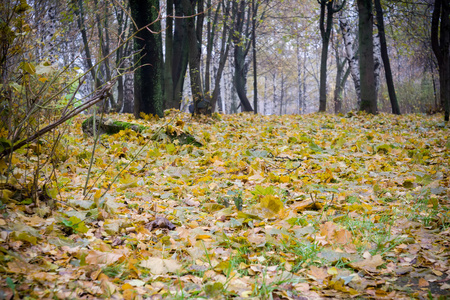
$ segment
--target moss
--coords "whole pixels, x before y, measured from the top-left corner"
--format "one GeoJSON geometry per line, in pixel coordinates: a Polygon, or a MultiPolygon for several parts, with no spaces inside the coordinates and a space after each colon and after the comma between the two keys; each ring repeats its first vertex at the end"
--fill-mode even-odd
{"type": "MultiPolygon", "coordinates": [[[[108,119],[101,120],[99,117],[96,117],[96,127],[100,135],[101,134],[107,134],[111,135],[119,132],[122,130],[129,129],[140,133],[148,127],[144,127],[146,126],[125,122],[117,121],[112,121],[108,119]]],[[[92,116],[83,121],[82,126],[83,132],[90,135],[93,135],[93,127],[94,125],[93,118],[92,116]]]]}

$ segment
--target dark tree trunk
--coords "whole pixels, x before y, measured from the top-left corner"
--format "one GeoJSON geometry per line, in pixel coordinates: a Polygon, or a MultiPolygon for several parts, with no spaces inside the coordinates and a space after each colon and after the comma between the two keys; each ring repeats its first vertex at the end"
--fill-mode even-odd
{"type": "Polygon", "coordinates": [[[321,7],[320,14],[319,26],[322,40],[322,48],[320,70],[319,98],[319,112],[326,112],[327,92],[327,68],[328,50],[331,33],[332,32],[333,14],[341,10],[345,4],[345,1],[337,7],[335,7],[335,0],[317,0],[321,7]],[[325,13],[326,15],[326,25],[325,22],[325,13]]]}
{"type": "Polygon", "coordinates": [[[401,115],[400,110],[396,95],[395,90],[391,68],[387,48],[387,44],[385,36],[385,32],[383,16],[383,11],[381,5],[380,0],[375,0],[376,15],[380,41],[381,50],[381,54],[384,66],[386,79],[390,101],[391,102],[392,112],[394,114],[401,115]]]}
{"type": "MultiPolygon", "coordinates": [[[[213,93],[212,93],[210,105],[211,105],[211,112],[215,111],[217,101],[219,97],[220,91],[220,83],[225,65],[228,55],[232,37],[232,33],[227,26],[223,26],[220,52],[219,65],[216,72],[215,83],[213,93]],[[228,33],[228,38],[227,36],[228,33]]],[[[231,8],[230,1],[225,1],[227,2],[226,7],[224,1],[223,1],[224,11],[224,15],[227,19],[231,8]]]]}
{"type": "MultiPolygon", "coordinates": [[[[107,10],[107,5],[104,6],[104,18],[103,23],[100,17],[99,10],[100,8],[98,4],[97,0],[94,0],[95,7],[97,11],[96,14],[97,26],[98,32],[98,36],[100,43],[101,56],[103,61],[102,63],[104,76],[103,77],[103,82],[107,82],[111,81],[112,76],[111,75],[111,71],[109,57],[108,55],[110,51],[109,45],[110,43],[108,24],[109,24],[108,19],[109,12],[107,10]]],[[[117,105],[113,95],[113,93],[109,94],[110,106],[114,111],[117,105]]],[[[104,105],[104,110],[109,111],[108,105],[104,105]]]]}
{"type": "Polygon", "coordinates": [[[83,44],[86,57],[85,62],[86,60],[86,65],[90,73],[95,85],[94,88],[95,89],[99,88],[102,84],[98,77],[96,75],[96,71],[94,68],[90,51],[84,19],[84,15],[83,2],[82,0],[73,0],[74,10],[77,17],[77,23],[82,35],[83,44]]]}
{"type": "Polygon", "coordinates": [[[450,3],[446,0],[435,0],[435,5],[432,17],[431,39],[433,51],[438,61],[439,74],[440,90],[441,104],[444,108],[445,113],[444,118],[445,121],[449,121],[450,113],[450,3]]]}
{"type": "Polygon", "coordinates": [[[154,115],[163,116],[163,78],[162,41],[160,33],[161,29],[160,19],[158,21],[159,7],[159,0],[148,0],[144,1],[134,0],[130,0],[130,4],[131,14],[137,26],[136,30],[146,27],[138,32],[135,38],[134,45],[137,52],[135,56],[135,60],[137,68],[134,75],[134,94],[135,98],[134,109],[135,118],[139,118],[141,112],[154,115]]]}
{"type": "MultiPolygon", "coordinates": [[[[234,57],[235,67],[234,80],[236,91],[239,97],[243,111],[253,111],[253,109],[246,94],[246,75],[247,73],[245,60],[248,50],[244,38],[246,35],[243,31],[244,28],[246,8],[246,2],[242,0],[237,3],[237,0],[233,2],[233,15],[235,23],[234,32],[234,57]]],[[[248,30],[248,26],[246,29],[248,30]]]]}
{"type": "Polygon", "coordinates": [[[375,85],[374,68],[373,37],[373,25],[372,4],[372,0],[357,0],[359,15],[359,41],[360,63],[361,89],[361,105],[360,110],[368,113],[375,114],[378,112],[377,107],[377,97],[375,85]]]}
{"type": "MultiPolygon", "coordinates": [[[[200,70],[201,46],[201,40],[198,39],[199,30],[196,30],[195,21],[195,12],[193,4],[195,4],[195,0],[182,0],[181,3],[183,7],[184,13],[187,18],[187,33],[189,44],[189,72],[191,83],[191,89],[194,102],[194,114],[198,114],[200,113],[198,105],[204,98],[203,93],[200,70]]],[[[203,26],[198,23],[197,21],[197,26],[203,26]]]]}
{"type": "MultiPolygon", "coordinates": [[[[218,5],[213,18],[212,19],[211,13],[211,9],[208,9],[207,35],[206,55],[205,68],[204,82],[205,90],[204,88],[205,96],[209,99],[210,103],[212,98],[211,85],[211,65],[213,48],[215,41],[216,29],[217,31],[218,18],[223,2],[222,0],[218,5]]],[[[211,0],[208,0],[207,6],[211,8],[211,0]]],[[[214,110],[214,106],[211,104],[211,109],[214,110]]],[[[224,35],[222,38],[226,38],[224,35]]],[[[223,27],[226,28],[226,26],[223,27]]]]}
{"type": "Polygon", "coordinates": [[[254,113],[257,114],[258,112],[258,107],[257,86],[257,64],[256,37],[256,14],[258,9],[258,5],[255,2],[255,0],[252,0],[252,39],[253,61],[253,80],[254,98],[253,105],[254,109],[254,113]]]}
{"type": "Polygon", "coordinates": [[[173,11],[174,13],[173,4],[174,6],[173,0],[167,0],[167,13],[166,24],[165,49],[164,72],[164,91],[165,107],[166,109],[175,108],[179,108],[180,104],[174,98],[174,85],[172,72],[173,54],[173,11]]]}
{"type": "Polygon", "coordinates": [[[175,14],[177,18],[175,18],[175,24],[173,42],[173,51],[172,74],[173,85],[174,89],[173,96],[174,97],[173,104],[176,108],[180,107],[182,99],[182,94],[184,85],[184,81],[187,69],[189,53],[189,46],[187,32],[187,20],[183,18],[183,7],[180,0],[174,0],[175,8],[175,14]]]}

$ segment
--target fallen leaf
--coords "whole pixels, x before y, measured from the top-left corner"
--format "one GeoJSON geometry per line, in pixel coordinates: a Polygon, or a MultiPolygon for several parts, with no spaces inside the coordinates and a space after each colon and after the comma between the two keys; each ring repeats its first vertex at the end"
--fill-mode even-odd
{"type": "Polygon", "coordinates": [[[368,257],[365,259],[361,261],[348,264],[352,267],[352,268],[360,270],[364,270],[373,273],[378,272],[376,268],[380,266],[385,263],[381,255],[378,254],[372,257],[368,257]]]}
{"type": "Polygon", "coordinates": [[[169,273],[176,273],[181,269],[181,265],[175,260],[171,259],[164,259],[153,257],[152,257],[145,260],[141,261],[140,266],[145,268],[150,269],[151,273],[152,273],[156,275],[163,275],[169,273]]]}

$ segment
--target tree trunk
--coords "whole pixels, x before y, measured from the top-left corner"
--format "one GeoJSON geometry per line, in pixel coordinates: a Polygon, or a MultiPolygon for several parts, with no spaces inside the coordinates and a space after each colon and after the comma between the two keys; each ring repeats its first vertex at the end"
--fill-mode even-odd
{"type": "Polygon", "coordinates": [[[332,9],[333,1],[329,1],[321,0],[320,3],[321,7],[320,14],[320,30],[322,41],[321,61],[320,66],[320,73],[319,96],[319,112],[326,112],[327,80],[327,67],[328,51],[329,43],[332,27],[332,9]],[[325,11],[326,13],[326,28],[325,25],[325,11]]]}
{"type": "Polygon", "coordinates": [[[441,103],[444,108],[444,120],[448,122],[450,115],[450,3],[446,0],[435,0],[434,9],[432,17],[431,39],[433,51],[438,61],[439,74],[440,90],[441,103]]]}
{"type": "Polygon", "coordinates": [[[195,13],[193,5],[192,0],[182,0],[181,3],[183,7],[184,13],[187,18],[187,32],[189,44],[189,71],[191,83],[191,89],[194,102],[194,114],[198,114],[200,113],[198,105],[204,98],[200,70],[201,46],[201,40],[199,41],[197,36],[198,32],[195,27],[195,13]]]}
{"type": "MultiPolygon", "coordinates": [[[[211,9],[208,10],[207,27],[207,41],[206,50],[205,73],[204,78],[205,94],[210,97],[212,96],[210,92],[211,88],[211,68],[212,52],[215,39],[216,27],[217,27],[218,17],[221,7],[222,2],[220,2],[215,12],[214,18],[212,18],[211,13],[211,9]]],[[[211,8],[211,0],[208,0],[207,6],[211,8]]]]}
{"type": "Polygon", "coordinates": [[[257,86],[258,88],[257,79],[257,61],[256,40],[256,14],[258,9],[258,5],[255,2],[255,0],[252,0],[252,39],[253,61],[253,80],[254,98],[253,105],[254,109],[254,113],[257,114],[258,112],[258,99],[257,86]]]}
{"type": "MultiPolygon", "coordinates": [[[[219,64],[217,69],[216,74],[213,93],[212,94],[210,103],[211,107],[211,112],[214,112],[219,95],[220,91],[220,84],[226,61],[229,51],[232,35],[232,31],[228,30],[227,26],[223,26],[220,51],[219,58],[219,64]],[[228,33],[228,38],[227,36],[228,33]]],[[[224,7],[224,14],[227,19],[230,11],[231,6],[229,1],[227,1],[227,4],[223,3],[224,7]]]]}
{"type": "Polygon", "coordinates": [[[135,55],[136,69],[134,76],[134,93],[135,97],[134,110],[135,117],[139,118],[141,112],[154,115],[163,116],[163,78],[162,41],[160,33],[161,29],[160,19],[158,19],[159,9],[159,0],[148,0],[144,1],[134,0],[130,0],[131,15],[135,22],[138,30],[143,27],[147,27],[137,33],[134,43],[135,49],[138,53],[135,55]]]}
{"type": "Polygon", "coordinates": [[[236,0],[233,3],[233,15],[235,23],[233,38],[234,38],[234,59],[235,67],[234,80],[236,91],[239,97],[243,111],[254,111],[246,95],[246,71],[245,60],[248,49],[245,49],[245,34],[243,33],[245,17],[245,1],[241,0],[239,5],[236,0]]]}
{"type": "Polygon", "coordinates": [[[380,41],[381,50],[381,54],[385,71],[385,74],[388,90],[392,111],[393,114],[401,115],[400,110],[396,95],[395,90],[391,68],[387,48],[387,44],[385,34],[383,11],[381,5],[380,0],[375,0],[376,15],[380,41]]]}
{"type": "Polygon", "coordinates": [[[344,58],[341,62],[340,44],[338,40],[335,45],[335,54],[337,70],[336,71],[336,76],[334,96],[334,110],[336,114],[342,112],[342,92],[349,75],[350,71],[349,66],[344,74],[344,69],[347,61],[344,58]]]}
{"type": "Polygon", "coordinates": [[[189,53],[189,44],[187,34],[187,20],[183,16],[183,7],[180,0],[174,0],[176,17],[175,20],[175,25],[173,43],[173,55],[172,72],[172,76],[174,91],[174,97],[173,104],[176,108],[180,107],[182,100],[182,96],[184,84],[184,81],[187,69],[189,53]]]}
{"type": "Polygon", "coordinates": [[[381,81],[381,68],[382,64],[381,53],[381,49],[379,35],[377,32],[377,34],[373,36],[372,40],[373,42],[374,69],[375,89],[378,96],[378,94],[380,89],[381,81]]]}
{"type": "Polygon", "coordinates": [[[174,85],[172,72],[173,54],[173,14],[174,10],[173,7],[174,5],[173,0],[167,0],[167,13],[166,24],[165,49],[164,72],[164,90],[165,108],[168,109],[175,108],[179,108],[179,103],[174,97],[174,85]]]}
{"type": "Polygon", "coordinates": [[[77,17],[77,23],[82,35],[83,44],[86,57],[85,62],[86,60],[86,65],[89,71],[94,82],[94,90],[98,89],[102,84],[96,74],[96,70],[94,68],[90,51],[87,35],[86,29],[84,21],[84,17],[83,0],[72,0],[75,8],[75,13],[77,17]]]}
{"type": "MultiPolygon", "coordinates": [[[[125,113],[133,113],[134,111],[134,78],[133,73],[129,72],[130,73],[125,73],[124,80],[124,101],[123,110],[121,110],[125,113]]],[[[128,61],[127,66],[131,65],[128,61]]]]}
{"type": "MultiPolygon", "coordinates": [[[[117,101],[115,109],[116,112],[121,112],[124,102],[124,78],[123,74],[125,70],[124,61],[125,46],[124,45],[124,39],[119,39],[120,46],[116,50],[116,58],[115,63],[118,69],[117,84],[117,101]]],[[[124,16],[127,16],[122,9],[118,10],[116,8],[115,12],[115,16],[118,24],[117,35],[119,37],[124,34],[124,30],[127,26],[127,21],[124,22],[124,16]]],[[[128,18],[125,19],[128,20],[128,18]]]]}
{"type": "Polygon", "coordinates": [[[327,92],[327,68],[328,50],[330,38],[332,30],[333,20],[333,14],[341,10],[345,4],[345,0],[338,8],[335,8],[335,0],[320,0],[318,1],[321,6],[319,25],[322,41],[322,48],[320,70],[319,98],[319,112],[326,112],[327,92]],[[326,25],[325,22],[325,13],[326,15],[326,25]]]}
{"type": "Polygon", "coordinates": [[[303,101],[302,84],[304,78],[302,78],[302,71],[305,67],[304,64],[302,69],[302,65],[301,60],[300,43],[298,35],[296,38],[296,47],[297,67],[297,74],[298,94],[298,114],[302,114],[304,113],[303,109],[303,105],[304,99],[303,101]]]}
{"type": "Polygon", "coordinates": [[[361,103],[361,99],[360,76],[359,67],[357,53],[355,50],[358,44],[356,38],[352,38],[352,33],[351,35],[352,28],[348,22],[347,17],[344,10],[341,10],[339,18],[339,23],[344,43],[346,58],[349,64],[350,72],[352,77],[357,98],[357,109],[360,109],[361,103]]]}
{"type": "Polygon", "coordinates": [[[375,86],[374,69],[373,37],[373,27],[372,4],[372,0],[357,0],[359,15],[359,42],[360,64],[361,86],[361,105],[360,110],[368,113],[375,114],[377,113],[377,98],[375,86]]]}
{"type": "MultiPolygon", "coordinates": [[[[97,12],[95,14],[97,22],[98,37],[100,44],[100,54],[103,61],[101,66],[103,66],[103,70],[102,74],[104,74],[103,78],[103,82],[107,82],[111,81],[111,71],[109,59],[108,55],[110,51],[109,46],[110,41],[108,31],[109,33],[108,26],[109,22],[108,21],[108,16],[109,14],[107,10],[107,6],[104,7],[105,11],[103,16],[104,20],[103,23],[100,17],[98,4],[97,0],[94,0],[95,7],[97,12]]],[[[113,93],[112,92],[109,96],[110,103],[110,107],[115,110],[117,105],[115,101],[113,93]]],[[[106,111],[110,111],[106,102],[103,107],[106,111]]]]}

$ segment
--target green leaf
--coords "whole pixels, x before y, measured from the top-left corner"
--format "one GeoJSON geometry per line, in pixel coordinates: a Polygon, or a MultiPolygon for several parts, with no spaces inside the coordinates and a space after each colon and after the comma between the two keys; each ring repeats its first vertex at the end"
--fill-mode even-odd
{"type": "Polygon", "coordinates": [[[275,189],[271,186],[264,187],[259,185],[256,185],[254,191],[251,192],[251,193],[256,196],[259,195],[264,195],[262,196],[269,195],[275,195],[275,189]]]}
{"type": "Polygon", "coordinates": [[[14,292],[15,290],[15,288],[16,286],[13,281],[10,277],[7,277],[6,280],[6,282],[9,288],[11,288],[14,292]]]}
{"type": "Polygon", "coordinates": [[[174,144],[170,143],[172,144],[166,144],[166,151],[170,154],[174,154],[176,152],[176,148],[174,144]]]}
{"type": "Polygon", "coordinates": [[[212,284],[206,284],[204,288],[206,296],[209,298],[214,298],[222,294],[223,290],[224,287],[222,283],[218,282],[216,282],[212,284]]]}
{"type": "Polygon", "coordinates": [[[315,152],[323,152],[323,149],[312,141],[311,141],[309,145],[310,149],[314,151],[315,152]]]}

